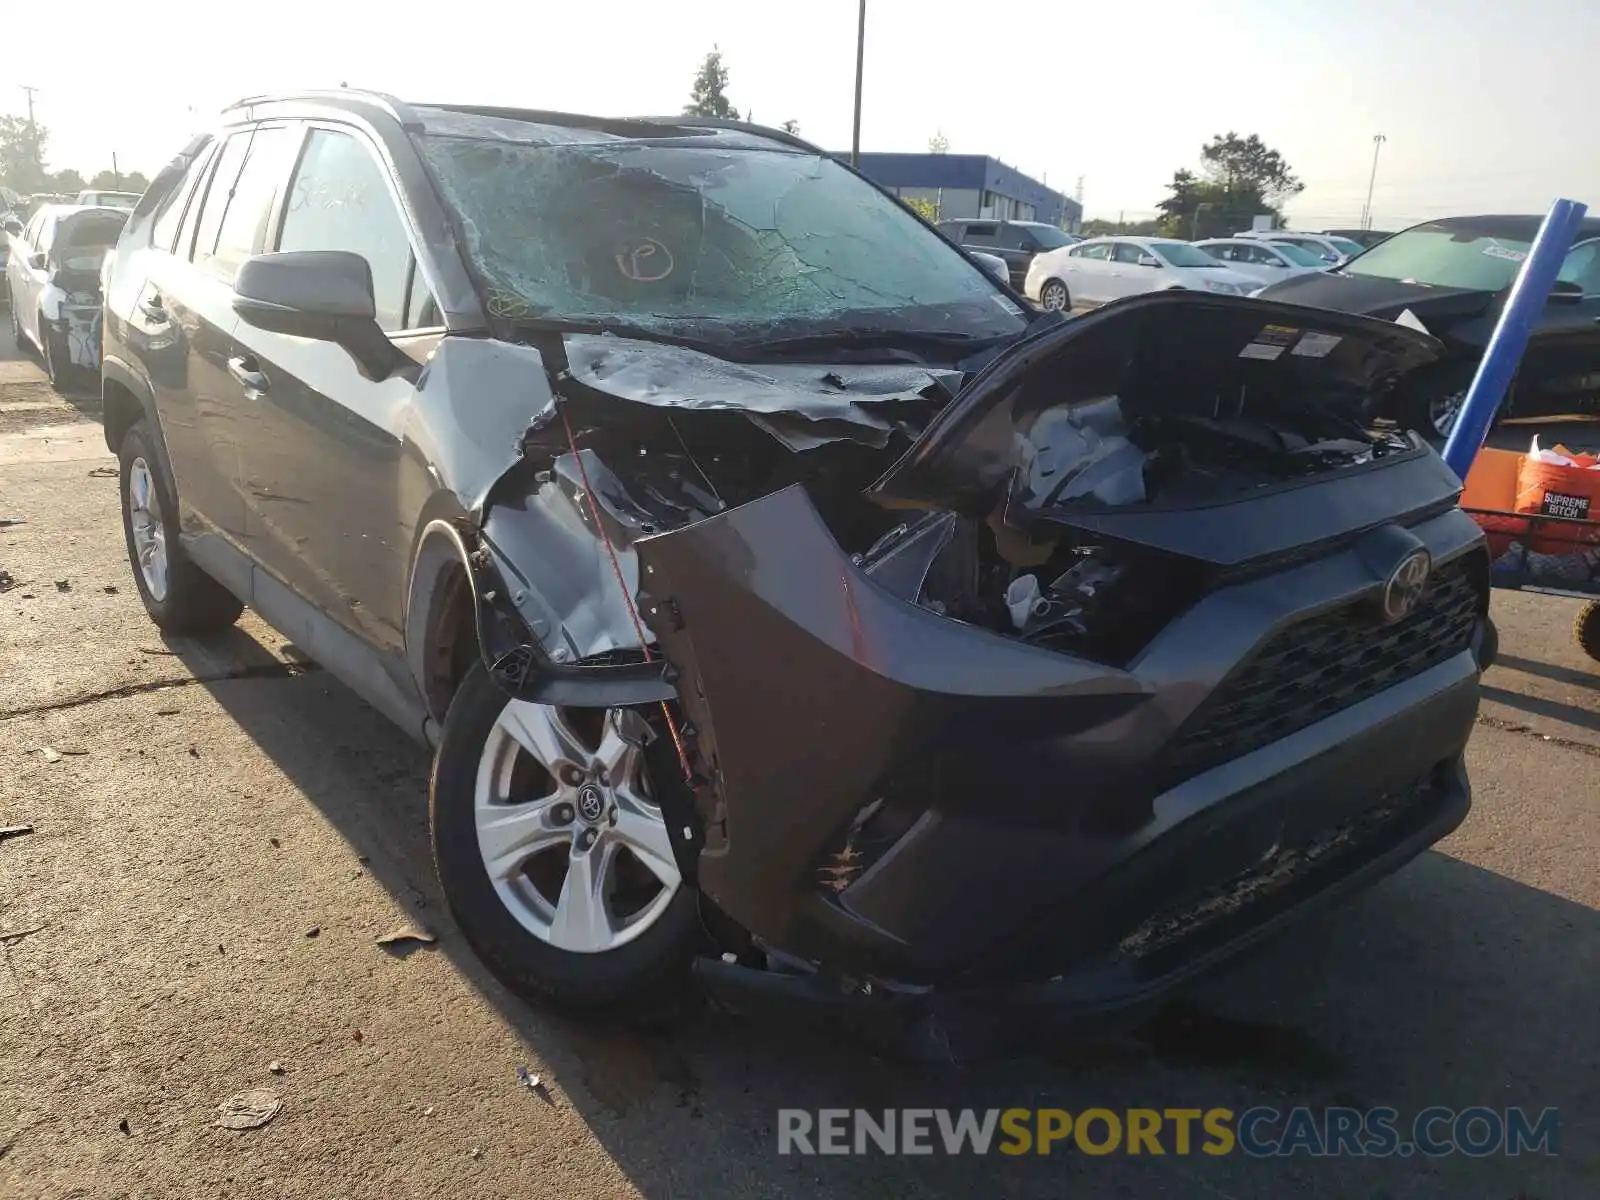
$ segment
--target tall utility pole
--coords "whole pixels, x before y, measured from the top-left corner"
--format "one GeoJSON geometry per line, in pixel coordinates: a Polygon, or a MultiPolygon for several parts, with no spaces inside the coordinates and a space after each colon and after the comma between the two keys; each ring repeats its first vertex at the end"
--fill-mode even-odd
{"type": "Polygon", "coordinates": [[[1373,136],[1374,153],[1369,181],[1369,187],[1366,203],[1362,212],[1361,227],[1365,230],[1370,230],[1372,226],[1372,200],[1379,154],[1382,145],[1386,140],[1385,136],[1380,133],[1373,136]]]}
{"type": "Polygon", "coordinates": [[[28,114],[29,144],[36,177],[36,182],[42,186],[43,180],[43,169],[34,115],[33,97],[38,88],[23,85],[21,89],[27,94],[28,114]]]}
{"type": "Polygon", "coordinates": [[[863,74],[864,60],[864,44],[866,13],[866,0],[860,0],[859,9],[856,72],[855,79],[854,112],[851,159],[851,167],[859,169],[859,158],[863,74]]]}

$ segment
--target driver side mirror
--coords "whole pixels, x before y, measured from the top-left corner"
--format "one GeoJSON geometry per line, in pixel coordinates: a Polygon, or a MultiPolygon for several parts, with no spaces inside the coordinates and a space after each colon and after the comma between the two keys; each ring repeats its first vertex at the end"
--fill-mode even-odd
{"type": "Polygon", "coordinates": [[[250,325],[266,331],[330,342],[343,347],[355,360],[363,375],[376,382],[387,378],[412,361],[394,346],[376,322],[374,292],[370,266],[362,256],[346,251],[297,251],[254,255],[241,264],[234,283],[233,310],[250,325]]]}
{"type": "Polygon", "coordinates": [[[23,225],[18,219],[8,214],[4,219],[0,219],[0,230],[8,234],[15,235],[20,234],[23,230],[23,225]]]}
{"type": "Polygon", "coordinates": [[[46,253],[42,251],[32,253],[28,256],[27,261],[28,266],[33,269],[40,270],[45,269],[47,262],[47,257],[46,253]]]}
{"type": "Polygon", "coordinates": [[[1148,254],[1141,254],[1137,260],[1137,265],[1144,267],[1160,267],[1160,262],[1155,256],[1148,254]]]}

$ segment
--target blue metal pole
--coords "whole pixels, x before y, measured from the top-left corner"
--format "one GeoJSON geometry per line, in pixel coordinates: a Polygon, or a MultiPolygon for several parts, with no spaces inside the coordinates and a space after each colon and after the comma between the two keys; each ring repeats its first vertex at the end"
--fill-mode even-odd
{"type": "Polygon", "coordinates": [[[1546,305],[1562,263],[1588,208],[1584,204],[1559,198],[1547,213],[1512,288],[1443,451],[1444,460],[1463,480],[1484,440],[1523,355],[1533,326],[1546,305]]]}

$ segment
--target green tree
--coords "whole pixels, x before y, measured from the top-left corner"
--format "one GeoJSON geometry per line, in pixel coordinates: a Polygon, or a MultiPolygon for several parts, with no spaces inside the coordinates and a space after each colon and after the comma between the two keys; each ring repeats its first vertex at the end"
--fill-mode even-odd
{"type": "Polygon", "coordinates": [[[782,129],[789,134],[798,136],[800,129],[799,122],[795,119],[791,118],[782,123],[782,129]]]}
{"type": "Polygon", "coordinates": [[[718,118],[738,118],[738,112],[725,94],[730,79],[718,48],[714,46],[713,50],[706,55],[699,68],[692,85],[690,101],[683,110],[685,115],[718,118]]]}
{"type": "Polygon", "coordinates": [[[928,140],[928,151],[933,154],[944,154],[948,152],[950,144],[949,140],[940,129],[928,140]]]}
{"type": "Polygon", "coordinates": [[[1225,235],[1248,227],[1255,216],[1267,213],[1278,215],[1282,203],[1305,188],[1279,153],[1266,146],[1256,134],[1244,139],[1232,132],[1212,138],[1200,152],[1201,175],[1181,168],[1167,186],[1169,194],[1158,204],[1160,232],[1166,236],[1194,239],[1225,235]]]}
{"type": "Polygon", "coordinates": [[[934,202],[925,198],[902,197],[903,202],[927,223],[931,225],[936,223],[938,219],[938,209],[934,202]]]}
{"type": "Polygon", "coordinates": [[[42,124],[31,127],[27,120],[12,116],[0,116],[0,182],[18,192],[25,194],[43,190],[47,181],[43,170],[44,150],[48,140],[48,131],[42,124]]]}
{"type": "Polygon", "coordinates": [[[150,187],[150,181],[140,172],[132,172],[123,177],[122,190],[142,194],[150,187]]]}
{"type": "Polygon", "coordinates": [[[92,177],[87,186],[94,190],[119,190],[123,187],[124,179],[120,174],[110,169],[100,171],[92,177]]]}
{"type": "Polygon", "coordinates": [[[85,189],[86,185],[81,173],[74,169],[66,168],[51,175],[49,181],[49,185],[52,190],[61,194],[74,195],[78,192],[85,189]]]}

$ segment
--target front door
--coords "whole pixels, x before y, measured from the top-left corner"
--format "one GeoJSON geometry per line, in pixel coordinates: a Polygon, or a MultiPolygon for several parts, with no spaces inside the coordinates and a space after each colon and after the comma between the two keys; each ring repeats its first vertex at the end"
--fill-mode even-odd
{"type": "MultiPolygon", "coordinates": [[[[415,384],[398,374],[378,382],[363,377],[348,352],[331,343],[273,333],[240,323],[229,354],[250,417],[242,464],[249,549],[259,565],[368,644],[398,654],[403,652],[403,611],[412,544],[411,515],[399,496],[404,418],[415,384]]],[[[300,152],[269,247],[278,251],[342,250],[362,254],[372,271],[377,322],[418,360],[437,342],[439,319],[420,274],[415,271],[412,243],[386,167],[363,137],[351,130],[312,127],[300,152]]]]}

